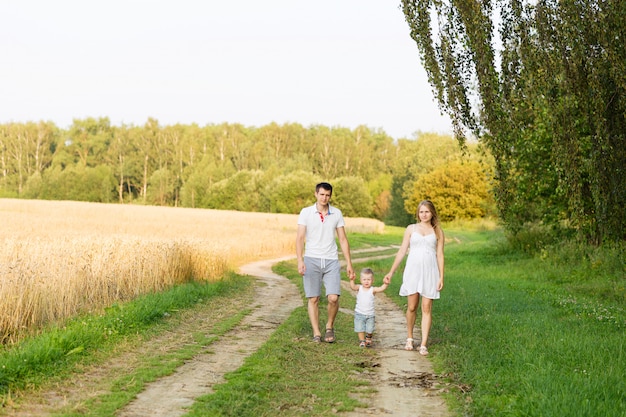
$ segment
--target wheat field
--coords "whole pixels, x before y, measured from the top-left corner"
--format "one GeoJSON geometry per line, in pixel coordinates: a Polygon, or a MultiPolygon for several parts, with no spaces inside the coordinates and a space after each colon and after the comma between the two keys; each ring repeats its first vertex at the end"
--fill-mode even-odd
{"type": "MultiPolygon", "coordinates": [[[[11,343],[49,323],[61,320],[86,312],[95,312],[116,302],[130,299],[144,293],[162,290],[172,285],[193,280],[219,280],[227,272],[246,262],[295,254],[295,235],[298,215],[255,213],[199,209],[55,201],[0,199],[0,337],[0,343],[11,343]]],[[[346,232],[377,233],[383,232],[384,224],[376,220],[346,218],[346,232]]]]}

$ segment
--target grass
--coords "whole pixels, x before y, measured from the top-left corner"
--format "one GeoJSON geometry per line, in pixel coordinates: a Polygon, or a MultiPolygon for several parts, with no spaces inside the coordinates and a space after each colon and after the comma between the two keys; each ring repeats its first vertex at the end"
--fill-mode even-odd
{"type": "Polygon", "coordinates": [[[193,334],[193,343],[188,343],[177,349],[169,350],[162,350],[146,357],[140,358],[140,362],[128,373],[124,373],[112,379],[109,383],[109,392],[86,401],[79,410],[70,410],[62,411],[59,415],[65,417],[76,417],[85,415],[104,416],[115,416],[118,410],[126,405],[150,383],[160,378],[171,374],[179,367],[199,353],[202,349],[215,341],[226,332],[234,327],[248,314],[249,310],[242,309],[216,325],[210,336],[199,334],[193,334]]]}
{"type": "MultiPolygon", "coordinates": [[[[300,306],[292,315],[272,336],[264,346],[246,360],[243,366],[226,376],[227,383],[213,387],[215,393],[199,398],[196,402],[188,416],[294,416],[312,415],[327,416],[335,415],[339,412],[352,410],[361,403],[350,395],[362,385],[356,376],[365,368],[371,367],[369,355],[364,355],[355,344],[339,340],[333,345],[323,343],[314,345],[310,341],[310,326],[303,326],[308,320],[306,309],[300,306]]],[[[337,334],[352,336],[351,321],[347,319],[337,321],[337,334]]]]}
{"type": "MultiPolygon", "coordinates": [[[[305,306],[296,309],[287,321],[280,326],[263,347],[246,359],[242,367],[226,375],[226,383],[214,386],[215,393],[199,398],[187,416],[235,416],[239,417],[254,416],[299,416],[308,415],[333,416],[340,412],[349,411],[362,404],[352,394],[367,389],[367,384],[359,380],[358,373],[372,367],[374,353],[359,348],[354,337],[352,316],[339,312],[336,322],[337,342],[331,345],[326,343],[314,344],[310,342],[311,330],[305,306]]],[[[291,279],[301,288],[301,279],[294,260],[275,265],[274,271],[291,279]]],[[[325,321],[325,302],[320,302],[320,321],[325,321]]],[[[346,308],[350,302],[354,305],[353,295],[344,294],[350,301],[341,305],[346,308]]]]}
{"type": "MultiPolygon", "coordinates": [[[[250,279],[232,274],[229,278],[213,283],[192,283],[180,285],[163,292],[145,295],[127,303],[111,306],[103,315],[85,315],[68,321],[62,326],[49,326],[38,335],[27,338],[12,346],[5,346],[0,352],[0,404],[10,401],[12,393],[42,385],[52,380],[61,380],[68,377],[83,366],[111,355],[118,346],[135,341],[143,337],[154,337],[179,323],[181,313],[202,304],[230,298],[233,294],[250,293],[251,283],[250,279]]],[[[164,361],[163,358],[150,358],[150,360],[159,359],[160,365],[155,368],[153,363],[149,366],[156,375],[166,374],[172,365],[172,360],[164,361]]],[[[139,381],[145,381],[151,378],[136,378],[142,372],[138,368],[130,378],[139,381]]],[[[225,321],[221,323],[222,333],[236,324],[225,321]]],[[[193,356],[193,351],[175,353],[181,358],[193,356]]],[[[138,392],[144,385],[136,383],[136,391],[125,389],[130,392],[138,392]]],[[[215,334],[220,334],[220,325],[216,325],[215,334]]],[[[200,344],[209,342],[205,339],[200,344]]]]}
{"type": "MultiPolygon", "coordinates": [[[[597,249],[589,248],[586,253],[591,255],[579,257],[562,248],[533,257],[508,250],[498,232],[468,232],[448,230],[446,236],[457,236],[461,244],[449,244],[446,248],[446,282],[442,298],[435,302],[431,335],[431,355],[439,371],[466,390],[457,390],[449,399],[459,414],[474,416],[625,416],[626,412],[624,371],[626,367],[626,312],[622,302],[624,295],[624,259],[604,258],[597,249]],[[600,257],[604,262],[593,261],[600,257]]],[[[387,293],[400,305],[404,306],[405,299],[397,295],[401,280],[396,277],[387,293]]],[[[381,261],[378,267],[383,271],[388,268],[389,262],[381,261]]]]}

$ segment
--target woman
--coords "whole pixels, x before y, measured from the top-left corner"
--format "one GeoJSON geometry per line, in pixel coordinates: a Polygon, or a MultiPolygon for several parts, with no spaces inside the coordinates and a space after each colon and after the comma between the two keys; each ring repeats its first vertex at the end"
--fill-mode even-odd
{"type": "Polygon", "coordinates": [[[384,277],[390,280],[408,251],[409,253],[403,275],[403,282],[399,292],[401,296],[408,296],[407,303],[406,319],[407,331],[406,350],[413,350],[413,330],[416,319],[416,313],[421,297],[422,301],[421,306],[422,315],[421,322],[421,341],[419,351],[420,355],[428,355],[427,343],[432,322],[432,309],[433,299],[440,299],[440,293],[444,285],[444,233],[440,226],[435,206],[431,201],[425,200],[420,202],[416,211],[417,223],[407,226],[400,249],[399,249],[389,273],[384,277]]]}

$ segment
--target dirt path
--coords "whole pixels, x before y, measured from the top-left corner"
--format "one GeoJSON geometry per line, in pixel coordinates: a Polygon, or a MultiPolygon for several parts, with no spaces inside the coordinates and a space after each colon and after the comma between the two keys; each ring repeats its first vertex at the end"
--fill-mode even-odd
{"type": "MultiPolygon", "coordinates": [[[[404,313],[383,293],[378,293],[376,297],[376,325],[373,341],[373,349],[378,351],[378,362],[374,371],[367,374],[368,378],[377,392],[369,397],[361,398],[370,405],[366,410],[358,409],[353,412],[343,414],[348,417],[357,416],[364,414],[379,415],[434,417],[444,417],[451,416],[440,394],[442,389],[433,370],[431,362],[416,351],[404,351],[404,343],[406,339],[406,327],[404,313]]],[[[353,315],[353,311],[340,310],[353,315]]],[[[346,290],[350,291],[347,285],[346,290]]]]}
{"type": "MultiPolygon", "coordinates": [[[[297,286],[285,278],[275,274],[270,269],[275,263],[291,257],[249,263],[240,269],[241,273],[258,277],[254,298],[257,302],[252,311],[236,328],[223,335],[205,351],[178,368],[173,374],[151,383],[130,403],[117,414],[121,417],[173,417],[183,415],[196,397],[210,393],[214,384],[224,382],[223,375],[235,370],[243,364],[244,359],[255,351],[269,338],[271,334],[303,302],[297,286]]],[[[374,338],[374,349],[378,351],[378,365],[364,375],[379,392],[362,398],[370,407],[343,414],[348,417],[365,414],[381,415],[446,417],[450,415],[441,397],[430,361],[415,352],[403,351],[405,336],[404,313],[384,295],[377,297],[377,326],[374,338]]],[[[99,375],[113,374],[129,364],[130,358],[122,358],[115,363],[87,373],[67,386],[47,393],[39,393],[38,400],[25,404],[13,415],[21,417],[51,415],[60,407],[80,403],[91,396],[98,396],[105,387],[98,386],[99,375]]],[[[180,338],[195,331],[203,331],[201,318],[196,317],[183,325],[175,334],[170,335],[171,343],[181,343],[180,338]]],[[[341,309],[345,313],[353,315],[352,311],[341,309]]],[[[150,345],[169,342],[161,340],[150,345]]]]}

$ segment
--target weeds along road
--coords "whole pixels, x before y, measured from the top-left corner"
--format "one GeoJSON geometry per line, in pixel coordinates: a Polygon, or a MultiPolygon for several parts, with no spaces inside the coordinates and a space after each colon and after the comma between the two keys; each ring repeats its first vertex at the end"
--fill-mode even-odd
{"type": "MultiPolygon", "coordinates": [[[[272,272],[272,264],[292,257],[250,263],[240,268],[240,273],[257,277],[257,283],[254,287],[254,305],[247,306],[253,310],[235,328],[223,335],[207,349],[179,367],[172,374],[152,382],[131,402],[116,414],[121,417],[169,417],[182,416],[197,397],[210,393],[214,384],[224,382],[224,375],[239,368],[247,357],[256,351],[303,301],[296,285],[287,279],[272,272]]],[[[340,415],[350,417],[365,414],[376,415],[445,417],[450,415],[440,394],[445,388],[438,383],[438,379],[433,373],[430,361],[416,352],[403,351],[405,332],[404,313],[382,293],[377,296],[377,326],[374,341],[378,362],[376,367],[363,373],[363,378],[371,382],[377,392],[357,394],[369,407],[340,415]]],[[[194,332],[208,330],[202,328],[202,320],[195,316],[166,336],[167,340],[161,339],[149,340],[138,350],[96,368],[91,369],[62,385],[38,393],[8,415],[18,417],[51,415],[62,409],[80,409],[82,403],[101,394],[106,388],[101,382],[133,363],[133,355],[146,355],[163,348],[163,344],[185,343],[185,337],[194,332]]],[[[367,251],[353,251],[354,255],[367,256],[367,251]]],[[[370,258],[361,257],[353,260],[358,263],[370,258]]],[[[352,311],[342,309],[343,313],[352,314],[352,311]]],[[[386,255],[372,258],[390,257],[386,255]]]]}

